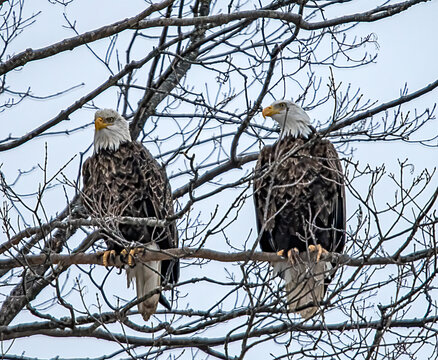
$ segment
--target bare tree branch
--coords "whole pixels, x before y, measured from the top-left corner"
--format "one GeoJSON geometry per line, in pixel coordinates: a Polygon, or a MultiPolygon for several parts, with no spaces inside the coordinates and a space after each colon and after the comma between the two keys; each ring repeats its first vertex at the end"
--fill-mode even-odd
{"type": "MultiPolygon", "coordinates": [[[[261,262],[286,262],[286,259],[274,253],[248,251],[233,253],[223,252],[202,248],[179,248],[156,252],[143,249],[143,254],[137,254],[136,257],[139,261],[144,262],[177,258],[194,259],[201,259],[212,260],[222,262],[246,262],[250,261],[261,262]]],[[[321,261],[330,262],[348,266],[357,267],[380,265],[403,265],[426,259],[430,259],[438,255],[438,247],[419,251],[407,255],[394,257],[390,256],[386,257],[378,256],[374,257],[356,258],[351,257],[346,254],[329,253],[321,255],[321,261]]],[[[11,269],[17,267],[42,265],[47,263],[54,264],[61,264],[65,266],[70,266],[74,264],[81,265],[91,264],[102,265],[102,253],[96,254],[78,253],[74,255],[46,254],[22,257],[17,257],[13,259],[4,259],[0,260],[0,269],[11,269]]],[[[119,257],[108,261],[109,265],[121,268],[126,265],[119,257]]],[[[298,255],[303,262],[308,260],[309,254],[303,253],[298,255]]]]}
{"type": "MultiPolygon", "coordinates": [[[[367,1],[360,11],[344,0],[316,1],[286,0],[257,3],[245,1],[176,0],[108,5],[98,2],[83,2],[78,13],[76,0],[49,0],[40,7],[27,0],[13,0],[1,3],[0,38],[0,91],[3,95],[0,110],[5,120],[0,148],[4,152],[0,166],[0,218],[3,234],[0,246],[0,261],[2,358],[31,360],[42,357],[41,348],[29,346],[27,336],[43,336],[48,345],[47,357],[94,359],[234,359],[260,358],[291,359],[392,359],[435,358],[438,339],[437,186],[436,150],[438,137],[435,124],[437,82],[423,77],[417,91],[408,90],[408,75],[417,74],[418,65],[386,70],[407,83],[401,90],[391,82],[379,81],[390,101],[382,103],[374,92],[364,93],[360,68],[371,76],[387,45],[390,30],[411,25],[416,29],[405,33],[404,46],[428,64],[434,59],[433,46],[418,48],[416,36],[433,44],[433,32],[416,25],[437,3],[425,0],[367,1]],[[345,254],[322,254],[326,274],[337,269],[322,301],[299,308],[315,307],[319,310],[307,321],[289,310],[285,274],[273,266],[288,261],[274,253],[260,252],[254,215],[252,181],[260,175],[252,170],[262,148],[278,141],[278,124],[261,116],[260,109],[279,99],[292,99],[309,113],[318,137],[332,141],[340,154],[347,191],[347,222],[345,254]],[[173,191],[174,215],[168,219],[112,217],[103,209],[95,209],[99,217],[87,218],[80,201],[81,168],[92,140],[91,121],[79,115],[97,107],[116,108],[130,123],[131,137],[142,143],[164,167],[173,191]],[[139,297],[124,285],[127,255],[110,256],[108,269],[102,266],[102,250],[113,242],[127,250],[143,245],[122,235],[120,224],[146,225],[152,232],[176,220],[180,248],[136,254],[136,263],[178,258],[182,269],[179,283],[165,282],[139,297]],[[160,306],[150,320],[144,323],[136,305],[159,293],[167,309],[160,306]],[[103,5],[112,23],[96,29],[92,14],[103,5]],[[42,47],[33,33],[38,29],[54,32],[49,46],[42,47]],[[94,358],[82,344],[93,339],[106,340],[96,343],[94,358]],[[76,338],[77,348],[61,348],[66,338],[76,338]],[[61,343],[60,353],[51,353],[51,342],[61,343]],[[60,42],[66,30],[75,32],[60,42]],[[117,6],[128,15],[115,14],[117,6]],[[67,56],[56,56],[74,48],[67,56]]],[[[296,260],[307,264],[316,254],[303,252],[296,260]]],[[[316,275],[310,265],[305,276],[316,275]]]]}
{"type": "Polygon", "coordinates": [[[118,33],[124,30],[135,27],[139,22],[139,21],[152,14],[165,8],[174,2],[174,0],[165,0],[160,3],[153,4],[139,14],[129,19],[126,19],[104,27],[85,33],[79,36],[73,37],[47,47],[35,50],[28,49],[23,52],[16,55],[0,65],[0,76],[20,66],[22,66],[31,61],[43,59],[54,55],[64,51],[71,50],[81,45],[101,39],[118,33]]]}
{"type": "Polygon", "coordinates": [[[430,0],[410,0],[396,4],[379,7],[359,14],[355,14],[324,21],[312,23],[303,20],[301,16],[297,14],[266,10],[255,10],[238,12],[233,14],[225,14],[210,16],[202,16],[190,19],[183,19],[177,18],[142,20],[153,13],[165,8],[175,1],[171,0],[166,0],[157,4],[153,4],[147,9],[136,16],[62,41],[47,47],[35,50],[28,49],[23,52],[16,55],[0,65],[0,76],[30,61],[39,60],[59,53],[64,51],[71,50],[78,46],[111,36],[127,29],[144,29],[156,27],[171,26],[190,26],[209,25],[218,26],[229,23],[233,21],[245,19],[249,20],[262,19],[267,18],[280,20],[292,23],[305,30],[315,30],[355,22],[371,22],[395,15],[419,3],[428,1],[430,0]]]}

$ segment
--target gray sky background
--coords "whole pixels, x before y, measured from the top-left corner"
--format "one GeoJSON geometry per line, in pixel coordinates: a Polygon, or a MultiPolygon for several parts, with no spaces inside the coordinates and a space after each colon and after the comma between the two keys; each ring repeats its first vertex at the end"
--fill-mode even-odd
{"type": "MultiPolygon", "coordinates": [[[[438,49],[436,45],[438,0],[412,7],[407,12],[376,23],[362,24],[351,31],[359,37],[374,33],[379,46],[376,63],[352,70],[335,70],[335,80],[360,91],[365,97],[382,103],[398,97],[406,82],[411,93],[438,78],[438,49]]],[[[4,138],[10,133],[14,136],[19,136],[55,116],[63,109],[94,88],[109,76],[107,69],[95,59],[84,46],[70,52],[65,52],[46,60],[33,62],[8,77],[8,81],[17,89],[24,90],[30,87],[35,95],[47,95],[84,83],[77,88],[44,104],[46,100],[26,100],[19,106],[0,114],[1,123],[0,138],[4,138]]],[[[7,181],[11,183],[21,170],[28,170],[44,161],[45,145],[47,141],[49,175],[55,172],[75,155],[85,150],[92,142],[94,128],[91,124],[94,110],[82,109],[73,114],[69,122],[62,123],[50,131],[60,131],[90,124],[83,130],[67,135],[43,137],[0,155],[1,170],[7,175],[7,181]]],[[[353,160],[365,165],[377,166],[384,164],[389,172],[399,170],[398,161],[408,159],[414,166],[412,177],[416,176],[425,168],[434,168],[437,164],[437,148],[405,143],[365,143],[352,143],[355,149],[353,160]]],[[[2,342],[3,352],[10,345],[10,353],[46,358],[60,355],[69,358],[98,356],[118,349],[117,345],[96,340],[80,339],[52,339],[36,336],[14,342],[2,342]]],[[[17,53],[27,48],[40,48],[74,35],[71,30],[63,28],[65,21],[62,15],[63,6],[52,5],[47,1],[37,1],[34,6],[30,1],[24,5],[27,15],[41,11],[30,31],[25,30],[9,50],[8,54],[17,53]]],[[[80,33],[135,15],[144,8],[144,1],[88,1],[76,0],[65,9],[69,18],[78,20],[77,28],[80,33]]],[[[239,215],[239,220],[226,230],[234,245],[242,247],[243,241],[249,237],[249,245],[254,241],[255,226],[252,199],[245,203],[239,215]]],[[[215,293],[215,285],[204,285],[184,287],[188,295],[179,301],[178,308],[207,309],[220,294],[215,293]]],[[[193,266],[182,270],[182,280],[213,273],[218,279],[226,279],[225,268],[232,269],[238,274],[238,265],[211,263],[202,267],[193,266]]],[[[51,216],[65,207],[65,200],[62,189],[58,187],[48,193],[45,202],[47,213],[51,216]]],[[[43,174],[38,169],[20,180],[16,187],[17,192],[29,193],[37,190],[43,174]]],[[[125,289],[125,277],[113,271],[110,284],[115,286],[114,292],[125,299],[133,297],[133,289],[125,289]]],[[[414,111],[432,107],[436,100],[437,90],[404,107],[405,111],[414,111]]],[[[115,92],[111,90],[99,96],[95,104],[99,107],[115,107],[115,92]]],[[[209,239],[206,247],[219,250],[229,250],[222,234],[209,239]]],[[[80,275],[87,287],[86,299],[95,304],[96,289],[89,285],[85,275],[76,270],[71,273],[72,277],[80,275]]],[[[375,2],[362,0],[343,5],[351,13],[368,8],[375,2]]],[[[193,216],[199,212],[207,220],[213,206],[208,200],[195,205],[193,216]]],[[[71,179],[78,177],[79,160],[77,156],[63,173],[71,179]]],[[[219,205],[225,210],[236,193],[230,189],[217,199],[219,205]]],[[[263,347],[264,354],[253,354],[254,358],[266,358],[270,352],[281,354],[281,346],[270,343],[270,347],[263,347]]],[[[91,43],[91,48],[101,54],[105,53],[109,39],[91,43]]],[[[327,118],[322,107],[309,112],[311,119],[327,118]]],[[[421,134],[437,134],[437,123],[436,119],[426,127],[421,134]]],[[[226,327],[219,327],[208,332],[206,336],[224,336],[226,327]]],[[[51,297],[53,290],[48,288],[34,303],[40,303],[51,297]]],[[[388,194],[384,184],[390,185],[390,180],[386,179],[379,188],[382,198],[393,194],[388,194]]],[[[31,317],[22,312],[12,324],[29,321],[31,317]]],[[[351,215],[355,210],[358,204],[349,197],[348,210],[351,215]]],[[[118,42],[124,57],[123,42],[131,37],[123,33],[118,42]]],[[[171,183],[174,190],[182,185],[186,179],[177,179],[171,183]]],[[[208,81],[200,75],[199,82],[214,87],[214,80],[208,81]]],[[[93,274],[103,276],[107,270],[97,268],[93,274]]],[[[288,90],[287,98],[295,98],[300,95],[288,90]]],[[[192,353],[188,350],[181,359],[192,359],[192,353]]],[[[323,69],[317,74],[328,79],[329,73],[327,68],[325,75],[323,69]]],[[[174,164],[167,174],[178,171],[178,164],[174,164]]],[[[241,171],[250,171],[255,164],[250,164],[241,171]]],[[[162,131],[166,131],[166,124],[160,124],[162,131]]],[[[113,325],[117,332],[121,331],[118,325],[113,325]]],[[[27,198],[30,203],[35,202],[34,198],[27,198]]],[[[198,76],[193,72],[189,72],[189,76],[198,76]]],[[[328,12],[327,17],[337,16],[328,12]]],[[[241,110],[247,105],[241,103],[241,110]]]]}

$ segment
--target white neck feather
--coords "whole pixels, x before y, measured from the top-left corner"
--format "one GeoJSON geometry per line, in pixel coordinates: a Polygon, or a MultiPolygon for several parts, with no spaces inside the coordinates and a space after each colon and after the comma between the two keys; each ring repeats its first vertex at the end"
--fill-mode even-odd
{"type": "Polygon", "coordinates": [[[94,140],[94,150],[96,154],[101,150],[110,150],[114,151],[118,150],[121,144],[131,141],[131,137],[129,131],[128,124],[125,120],[126,128],[122,123],[121,126],[117,126],[118,124],[113,125],[101,130],[95,131],[94,140]]]}
{"type": "Polygon", "coordinates": [[[301,137],[308,138],[308,137],[311,133],[310,124],[306,122],[299,120],[294,119],[296,120],[292,121],[285,121],[282,125],[280,122],[281,132],[281,137],[289,136],[290,135],[297,138],[297,137],[301,137]]]}
{"type": "Polygon", "coordinates": [[[280,136],[282,137],[290,135],[296,137],[302,137],[307,138],[311,133],[310,122],[310,118],[304,110],[299,106],[294,103],[289,103],[287,109],[278,114],[273,115],[272,118],[277,122],[278,122],[281,128],[281,132],[280,136]]]}

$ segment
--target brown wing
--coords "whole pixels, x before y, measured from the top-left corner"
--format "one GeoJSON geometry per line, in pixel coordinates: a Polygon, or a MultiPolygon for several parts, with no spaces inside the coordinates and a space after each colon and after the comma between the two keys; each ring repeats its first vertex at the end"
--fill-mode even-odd
{"type": "MultiPolygon", "coordinates": [[[[173,202],[169,183],[165,171],[157,162],[143,145],[137,142],[130,142],[121,145],[117,151],[102,151],[89,158],[83,165],[83,178],[84,184],[82,196],[86,207],[92,215],[97,217],[110,216],[155,217],[159,219],[164,219],[173,215],[173,202]]],[[[176,223],[172,221],[167,227],[163,228],[139,225],[115,224],[113,230],[117,236],[105,235],[108,248],[120,251],[132,241],[146,243],[153,241],[157,243],[161,249],[173,248],[178,246],[176,223]],[[126,240],[125,244],[114,240],[118,238],[126,240]]],[[[177,281],[179,274],[179,266],[177,261],[162,261],[162,274],[173,282],[177,281]]]]}
{"type": "Polygon", "coordinates": [[[256,178],[254,182],[254,196],[258,228],[261,233],[260,245],[263,251],[278,251],[284,249],[296,248],[300,251],[305,251],[310,244],[319,244],[329,251],[341,252],[345,242],[345,201],[342,168],[336,150],[330,142],[314,138],[310,141],[289,137],[285,137],[272,146],[266,147],[261,151],[256,168],[256,178]]]}

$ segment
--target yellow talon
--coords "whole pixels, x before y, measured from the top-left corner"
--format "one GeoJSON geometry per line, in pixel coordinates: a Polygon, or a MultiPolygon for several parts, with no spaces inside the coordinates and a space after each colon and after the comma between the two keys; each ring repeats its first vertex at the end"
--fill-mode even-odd
{"type": "MultiPolygon", "coordinates": [[[[299,250],[296,248],[294,248],[287,251],[287,257],[291,264],[294,265],[296,261],[296,258],[299,253],[299,250]]],[[[278,250],[277,255],[280,256],[284,257],[285,253],[285,250],[283,249],[279,251],[278,250]]]]}
{"type": "Polygon", "coordinates": [[[128,262],[129,266],[133,266],[135,264],[135,260],[134,256],[135,256],[140,253],[143,253],[143,249],[141,248],[135,248],[130,250],[130,257],[128,258],[128,262]]]}
{"type": "Polygon", "coordinates": [[[309,245],[308,248],[309,252],[313,252],[317,251],[316,262],[319,262],[322,254],[327,254],[328,252],[327,250],[323,248],[320,244],[316,244],[318,245],[309,245]]]}
{"type": "Polygon", "coordinates": [[[297,257],[299,254],[299,250],[296,248],[294,248],[289,250],[287,255],[289,262],[293,265],[295,264],[297,257]]]}
{"type": "Polygon", "coordinates": [[[128,264],[131,268],[135,263],[134,257],[135,253],[135,249],[131,249],[129,252],[128,259],[128,264]]]}
{"type": "Polygon", "coordinates": [[[108,251],[104,251],[103,256],[102,262],[105,267],[108,267],[108,258],[111,257],[115,257],[116,255],[116,251],[114,250],[106,250],[108,251]]]}
{"type": "Polygon", "coordinates": [[[135,265],[135,258],[136,254],[141,253],[143,250],[140,248],[134,248],[129,250],[124,249],[121,251],[121,255],[124,257],[128,256],[127,265],[131,267],[135,265]]]}

